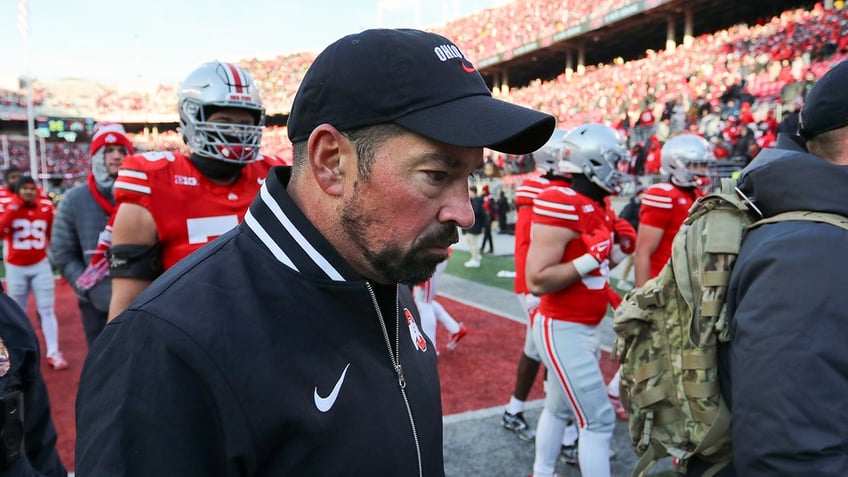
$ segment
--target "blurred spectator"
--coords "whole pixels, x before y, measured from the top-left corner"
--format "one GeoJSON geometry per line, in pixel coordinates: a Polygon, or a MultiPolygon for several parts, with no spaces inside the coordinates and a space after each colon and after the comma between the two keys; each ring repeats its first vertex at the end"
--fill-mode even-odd
{"type": "Polygon", "coordinates": [[[511,208],[510,203],[505,194],[504,190],[500,190],[496,208],[497,212],[497,217],[499,232],[502,234],[511,232],[508,222],[508,213],[511,208]]]}
{"type": "Polygon", "coordinates": [[[72,188],[57,209],[49,252],[52,265],[58,270],[75,291],[87,343],[90,347],[107,322],[111,292],[111,280],[107,278],[109,266],[105,253],[111,244],[111,227],[106,225],[116,208],[113,186],[125,156],[134,153],[134,147],[121,124],[107,123],[98,123],[90,148],[92,168],[85,183],[72,188]]]}

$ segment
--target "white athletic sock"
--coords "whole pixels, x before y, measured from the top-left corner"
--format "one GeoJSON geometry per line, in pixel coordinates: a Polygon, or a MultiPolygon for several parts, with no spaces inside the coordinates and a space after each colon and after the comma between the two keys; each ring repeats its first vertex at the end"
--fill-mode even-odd
{"type": "Polygon", "coordinates": [[[620,380],[620,367],[614,375],[607,387],[607,391],[609,395],[616,397],[620,396],[619,386],[620,380]]]}
{"type": "MultiPolygon", "coordinates": [[[[416,300],[416,304],[418,308],[421,322],[422,331],[430,340],[435,347],[436,344],[436,334],[437,322],[434,310],[432,306],[432,302],[428,303],[422,296],[420,300],[416,300]]],[[[417,295],[416,298],[420,298],[417,295]]]]}
{"type": "Polygon", "coordinates": [[[612,432],[598,432],[581,429],[578,445],[578,457],[581,474],[584,476],[599,477],[610,477],[610,471],[609,446],[612,435],[612,432]]]}
{"type": "Polygon", "coordinates": [[[46,356],[52,356],[55,352],[59,351],[58,340],[58,325],[55,313],[53,307],[44,306],[46,307],[38,307],[38,312],[41,318],[41,327],[44,337],[46,349],[46,356]]]}
{"type": "Polygon", "coordinates": [[[510,400],[506,409],[507,413],[514,415],[520,412],[523,412],[525,407],[525,402],[517,399],[515,396],[511,396],[510,400]]]}
{"type": "MultiPolygon", "coordinates": [[[[535,440],[535,457],[533,469],[533,473],[534,477],[548,477],[553,475],[558,457],[561,449],[561,438],[568,422],[564,419],[560,419],[546,409],[543,409],[538,423],[535,440]]],[[[583,471],[582,474],[588,476],[594,476],[593,474],[583,471]]],[[[582,441],[579,448],[582,452],[582,441]]]]}
{"type": "Polygon", "coordinates": [[[431,303],[435,314],[436,320],[442,324],[450,334],[454,334],[460,331],[460,325],[444,308],[441,304],[434,300],[431,303]]]}

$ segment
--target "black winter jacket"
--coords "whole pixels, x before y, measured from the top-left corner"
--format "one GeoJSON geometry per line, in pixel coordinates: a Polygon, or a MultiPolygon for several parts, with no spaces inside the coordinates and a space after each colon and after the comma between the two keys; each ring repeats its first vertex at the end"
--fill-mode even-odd
{"type": "Polygon", "coordinates": [[[407,287],[373,285],[362,279],[303,215],[285,192],[289,168],[273,168],[242,224],[172,267],[149,287],[130,308],[108,324],[90,352],[82,375],[77,405],[77,476],[322,476],[443,476],[441,399],[434,346],[420,334],[419,320],[407,287]],[[399,360],[396,368],[389,347],[399,360]]]}
{"type": "Polygon", "coordinates": [[[51,415],[47,388],[40,370],[40,350],[37,336],[28,318],[14,301],[5,294],[0,293],[0,336],[8,352],[10,369],[0,379],[0,397],[16,391],[23,392],[23,410],[24,422],[24,439],[25,455],[21,455],[13,464],[5,469],[0,469],[0,477],[67,477],[67,472],[61,461],[56,448],[57,434],[51,415]]]}

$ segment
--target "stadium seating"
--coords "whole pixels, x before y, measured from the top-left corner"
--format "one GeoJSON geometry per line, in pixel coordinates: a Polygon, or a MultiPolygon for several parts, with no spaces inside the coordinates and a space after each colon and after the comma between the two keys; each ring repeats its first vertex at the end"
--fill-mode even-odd
{"type": "MultiPolygon", "coordinates": [[[[684,131],[699,131],[731,155],[741,127],[750,127],[763,147],[772,136],[781,112],[792,109],[790,91],[803,91],[848,52],[848,11],[841,9],[824,10],[818,3],[812,10],[790,10],[754,25],[738,25],[698,37],[691,45],[680,45],[671,51],[648,51],[642,59],[587,66],[583,74],[562,74],[550,80],[536,80],[524,86],[493,92],[503,99],[552,113],[566,129],[588,121],[604,122],[631,134],[639,126],[637,119],[649,109],[658,121],[652,130],[661,140],[684,131]],[[746,103],[752,116],[742,124],[729,124],[728,119],[736,120],[742,103],[746,103]],[[707,129],[708,115],[715,109],[719,115],[715,124],[707,129]]],[[[487,9],[453,21],[433,30],[452,38],[471,58],[482,59],[519,46],[528,41],[566,29],[578,22],[625,6],[633,0],[601,0],[593,2],[578,0],[527,0],[487,9]]],[[[150,91],[126,92],[104,86],[93,92],[91,100],[81,97],[60,97],[36,84],[38,106],[64,108],[74,113],[92,112],[85,116],[124,122],[140,118],[163,117],[175,122],[174,100],[177,85],[161,85],[150,91]]],[[[239,62],[255,76],[269,114],[287,114],[299,82],[316,54],[306,52],[266,59],[249,58],[239,62]]],[[[87,173],[88,168],[84,145],[49,145],[47,152],[48,171],[63,174],[87,173]]],[[[268,127],[263,137],[262,152],[291,159],[291,146],[282,127],[268,127]]],[[[141,149],[185,148],[177,132],[159,134],[149,133],[134,138],[141,149]]],[[[525,172],[526,157],[492,156],[502,174],[525,172]]],[[[0,112],[25,107],[23,91],[0,90],[0,112]]],[[[14,141],[10,151],[12,164],[26,159],[26,142],[14,141]]],[[[630,134],[632,146],[641,141],[641,136],[630,134]]]]}

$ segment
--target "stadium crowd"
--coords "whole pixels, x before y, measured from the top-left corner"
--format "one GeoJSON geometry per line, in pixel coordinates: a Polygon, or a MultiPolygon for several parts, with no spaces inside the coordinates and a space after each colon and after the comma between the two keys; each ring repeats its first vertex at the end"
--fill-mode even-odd
{"type": "MultiPolygon", "coordinates": [[[[614,126],[629,136],[634,158],[633,173],[655,174],[659,166],[658,150],[668,138],[685,131],[697,131],[716,145],[716,156],[747,161],[774,138],[777,126],[785,115],[802,106],[805,90],[832,65],[848,54],[848,12],[841,8],[826,10],[818,3],[812,10],[795,9],[753,25],[740,24],[661,51],[648,50],[643,58],[629,61],[618,59],[609,64],[588,65],[582,73],[564,72],[552,80],[536,80],[523,87],[495,88],[494,94],[502,99],[555,114],[561,127],[570,129],[587,122],[601,122],[614,126]]],[[[528,3],[512,2],[455,20],[438,29],[439,33],[456,39],[471,58],[482,59],[563,29],[582,19],[599,16],[631,3],[625,0],[606,0],[589,4],[577,1],[534,0],[528,3]]],[[[295,90],[315,54],[306,52],[264,60],[247,58],[239,63],[254,74],[270,114],[288,112],[295,90]]],[[[155,91],[127,93],[106,89],[98,93],[93,117],[121,120],[141,112],[154,116],[172,114],[175,85],[160,85],[155,91]]],[[[78,145],[51,144],[46,152],[49,174],[74,175],[89,168],[78,145]]],[[[517,174],[533,170],[532,158],[490,154],[489,176],[517,174]]],[[[283,127],[267,127],[263,139],[262,152],[290,159],[292,151],[283,127]]],[[[136,134],[140,150],[168,147],[179,149],[182,143],[177,132],[136,134]]],[[[75,99],[57,97],[36,85],[36,104],[48,106],[73,106],[75,99]]],[[[10,163],[20,166],[27,165],[26,143],[14,138],[10,143],[10,163]]],[[[19,107],[26,103],[22,92],[0,91],[0,108],[19,107]]]]}
{"type": "Polygon", "coordinates": [[[577,0],[558,1],[554,0],[531,0],[524,2],[510,2],[504,5],[484,10],[449,22],[442,28],[434,29],[439,33],[455,39],[463,48],[464,53],[476,61],[488,58],[500,53],[512,50],[530,42],[552,35],[583,23],[590,19],[602,17],[608,13],[637,2],[630,0],[601,0],[594,2],[584,2],[577,0]]]}

